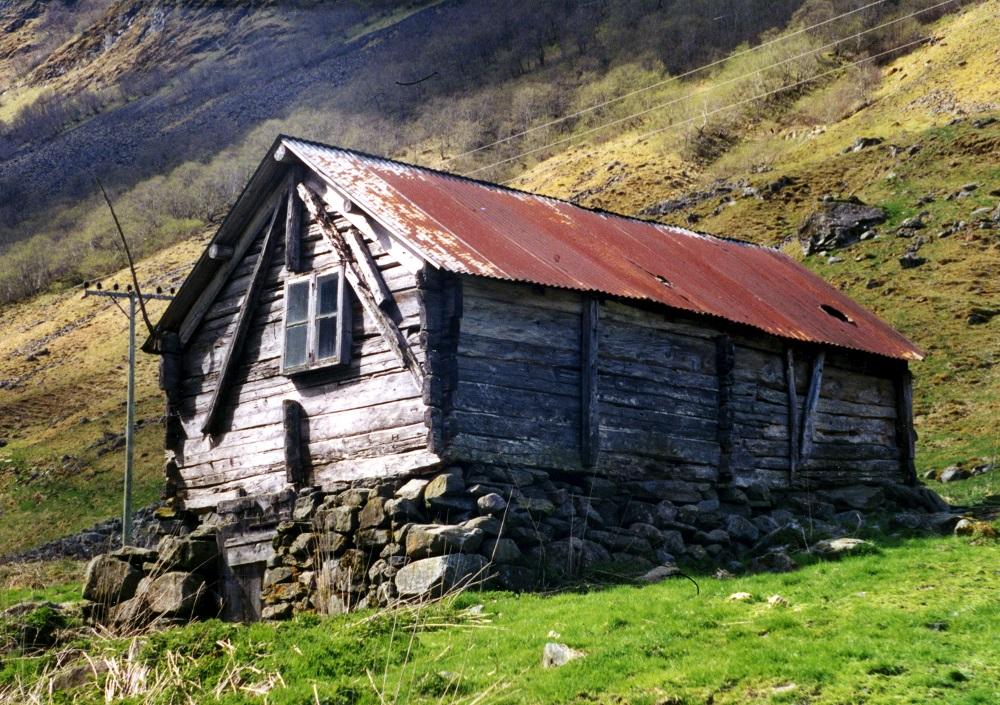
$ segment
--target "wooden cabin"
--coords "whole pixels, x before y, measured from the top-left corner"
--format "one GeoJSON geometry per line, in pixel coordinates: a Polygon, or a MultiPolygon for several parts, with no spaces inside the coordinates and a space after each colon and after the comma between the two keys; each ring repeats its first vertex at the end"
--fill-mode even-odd
{"type": "MultiPolygon", "coordinates": [[[[764,487],[775,492],[914,481],[909,360],[921,360],[921,351],[880,319],[776,249],[580,207],[571,203],[282,135],[267,155],[144,346],[162,355],[161,382],[168,396],[167,492],[177,507],[204,517],[308,487],[332,489],[373,479],[429,476],[449,467],[515,469],[562,478],[597,477],[624,488],[646,480],[735,488],[764,487]]],[[[274,534],[258,524],[257,546],[274,534]]]]}

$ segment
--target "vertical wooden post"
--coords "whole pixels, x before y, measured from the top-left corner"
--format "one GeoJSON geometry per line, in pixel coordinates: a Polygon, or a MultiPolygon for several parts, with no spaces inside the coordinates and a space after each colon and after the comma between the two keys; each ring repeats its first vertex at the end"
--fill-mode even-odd
{"type": "Polygon", "coordinates": [[[917,480],[915,465],[915,432],[913,426],[912,408],[913,404],[912,389],[912,373],[905,365],[896,379],[896,433],[897,441],[900,451],[900,461],[903,478],[908,485],[915,485],[917,480]]]}
{"type": "Polygon", "coordinates": [[[296,485],[304,484],[305,480],[304,464],[302,454],[302,439],[301,426],[304,414],[301,406],[297,401],[285,399],[283,403],[284,450],[286,474],[286,481],[291,484],[296,485]]]}
{"type": "Polygon", "coordinates": [[[815,411],[818,403],[822,382],[822,378],[825,361],[825,351],[819,350],[813,362],[809,387],[805,403],[803,417],[801,442],[799,450],[799,460],[803,463],[808,460],[812,450],[815,422],[815,411]]]}
{"type": "Polygon", "coordinates": [[[720,448],[719,477],[720,481],[730,481],[732,477],[731,461],[733,428],[732,389],[734,383],[735,355],[735,349],[731,338],[727,335],[721,335],[715,338],[716,346],[716,366],[718,390],[718,430],[717,437],[720,448]]]}
{"type": "Polygon", "coordinates": [[[598,371],[597,367],[599,324],[599,302],[594,296],[585,296],[583,300],[581,323],[581,353],[580,357],[581,387],[581,460],[584,467],[592,467],[596,464],[599,450],[598,371]]]}
{"type": "Polygon", "coordinates": [[[799,447],[798,406],[796,389],[794,352],[789,346],[785,351],[785,372],[788,402],[789,469],[789,484],[795,483],[798,465],[799,447]]]}

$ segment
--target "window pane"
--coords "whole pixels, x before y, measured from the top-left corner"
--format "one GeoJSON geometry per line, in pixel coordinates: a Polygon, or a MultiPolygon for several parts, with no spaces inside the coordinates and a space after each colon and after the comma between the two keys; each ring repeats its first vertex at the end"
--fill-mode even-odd
{"type": "Polygon", "coordinates": [[[285,367],[290,368],[300,366],[306,363],[307,359],[307,334],[308,328],[305,324],[286,327],[285,338],[285,367]]]}
{"type": "Polygon", "coordinates": [[[324,315],[336,313],[337,309],[337,299],[339,284],[339,274],[333,274],[318,278],[318,285],[319,297],[317,303],[317,315],[324,315]]]}
{"type": "Polygon", "coordinates": [[[337,316],[331,316],[329,317],[320,318],[316,320],[318,347],[317,358],[322,359],[336,356],[337,316]]]}
{"type": "Polygon", "coordinates": [[[299,323],[306,321],[308,317],[308,303],[309,283],[306,281],[292,284],[287,287],[287,295],[288,299],[286,303],[287,310],[286,317],[286,325],[290,324],[299,323]]]}

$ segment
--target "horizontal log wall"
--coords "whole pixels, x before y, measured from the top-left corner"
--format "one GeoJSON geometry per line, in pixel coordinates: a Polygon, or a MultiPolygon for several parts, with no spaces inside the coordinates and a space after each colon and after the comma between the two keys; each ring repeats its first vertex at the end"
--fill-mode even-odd
{"type": "MultiPolygon", "coordinates": [[[[796,468],[794,486],[798,488],[815,488],[879,480],[901,480],[900,457],[895,435],[896,415],[892,365],[868,363],[860,356],[827,348],[812,428],[812,443],[796,468]]],[[[788,394],[786,382],[784,351],[781,343],[772,339],[736,336],[734,381],[731,391],[731,406],[733,413],[733,443],[731,467],[737,485],[759,480],[773,487],[788,487],[790,483],[788,394]]],[[[816,351],[800,346],[792,346],[795,365],[797,430],[804,433],[803,417],[816,351]]]]}
{"type": "MultiPolygon", "coordinates": [[[[188,508],[209,508],[224,499],[280,490],[286,483],[283,400],[296,400],[302,407],[302,452],[311,484],[328,484],[338,480],[403,473],[437,463],[438,457],[428,451],[428,430],[421,390],[410,373],[403,369],[354,296],[351,359],[348,365],[287,377],[281,374],[283,291],[286,270],[283,238],[278,242],[264,281],[230,389],[226,390],[220,415],[222,432],[215,437],[204,437],[200,430],[218,379],[221,362],[235,328],[238,311],[262,246],[259,237],[233,272],[183,352],[183,375],[177,406],[185,435],[172,450],[181,478],[180,495],[188,508]]],[[[388,308],[420,360],[421,314],[416,275],[405,270],[375,242],[368,243],[396,304],[388,308]]],[[[318,270],[336,264],[337,259],[313,222],[306,222],[299,254],[301,271],[318,270]]],[[[337,221],[338,228],[348,228],[347,222],[337,221]]]]}
{"type": "MultiPolygon", "coordinates": [[[[785,346],[779,339],[612,299],[601,304],[596,358],[599,442],[598,473],[623,477],[651,476],[717,482],[721,465],[736,485],[760,480],[775,488],[791,486],[788,399],[785,369],[785,346]],[[720,358],[731,368],[718,371],[720,358]],[[720,377],[726,389],[720,395],[720,377]]],[[[582,455],[581,318],[584,297],[581,293],[473,277],[462,277],[463,312],[456,359],[457,373],[452,408],[446,417],[449,459],[501,463],[570,472],[587,472],[582,455]]],[[[827,349],[815,410],[807,427],[803,418],[816,349],[794,344],[797,428],[812,428],[812,441],[793,478],[795,488],[901,479],[901,457],[897,441],[895,377],[900,366],[857,353],[827,349]]]]}

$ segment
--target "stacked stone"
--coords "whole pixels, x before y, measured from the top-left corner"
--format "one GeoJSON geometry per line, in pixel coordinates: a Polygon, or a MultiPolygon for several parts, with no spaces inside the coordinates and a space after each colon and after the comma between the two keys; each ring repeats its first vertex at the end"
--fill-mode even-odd
{"type": "Polygon", "coordinates": [[[84,613],[89,619],[121,628],[139,628],[154,622],[161,623],[183,622],[200,615],[218,614],[220,603],[213,590],[216,581],[219,556],[215,528],[201,527],[186,536],[163,536],[156,550],[136,547],[127,547],[96,557],[88,564],[84,581],[84,613]]]}

